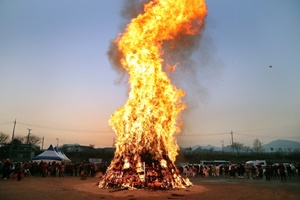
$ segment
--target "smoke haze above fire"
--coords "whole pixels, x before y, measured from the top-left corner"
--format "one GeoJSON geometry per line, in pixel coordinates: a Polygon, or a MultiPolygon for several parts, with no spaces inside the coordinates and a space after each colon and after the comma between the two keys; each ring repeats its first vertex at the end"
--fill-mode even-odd
{"type": "MultiPolygon", "coordinates": [[[[205,35],[203,40],[203,34],[201,30],[201,34],[193,35],[179,34],[176,39],[169,41],[165,41],[163,44],[163,50],[164,54],[162,56],[164,60],[163,66],[168,73],[175,85],[182,86],[184,90],[188,90],[184,98],[187,104],[187,108],[183,114],[183,119],[185,119],[185,113],[189,113],[189,110],[197,108],[199,102],[205,102],[207,99],[208,93],[203,86],[199,83],[196,72],[202,67],[207,67],[210,63],[214,63],[214,66],[209,67],[219,68],[218,64],[212,59],[213,55],[212,48],[213,48],[213,44],[209,35],[205,35]],[[192,58],[193,54],[195,58],[192,58]],[[170,66],[169,68],[165,66],[170,66]]],[[[120,26],[120,32],[125,29],[125,25],[133,18],[144,12],[143,11],[143,5],[149,1],[140,1],[126,0],[121,11],[121,16],[123,20],[120,26]]],[[[120,62],[122,56],[117,47],[116,43],[112,41],[107,53],[113,68],[121,75],[116,81],[116,83],[120,83],[127,84],[126,73],[120,62]]],[[[182,127],[187,129],[187,126],[182,127]]],[[[205,27],[204,23],[203,27],[205,27]]]]}
{"type": "MultiPolygon", "coordinates": [[[[12,136],[13,122],[17,118],[15,135],[20,136],[27,136],[28,128],[32,129],[31,133],[45,138],[44,148],[56,143],[59,137],[59,145],[77,143],[84,145],[95,144],[96,147],[111,147],[115,135],[108,124],[109,117],[115,110],[126,102],[128,91],[126,83],[126,75],[118,68],[113,65],[112,59],[107,58],[111,43],[123,29],[131,18],[142,12],[142,4],[135,1],[122,1],[118,0],[102,1],[89,0],[85,1],[32,1],[13,1],[5,0],[0,2],[0,73],[1,77],[0,84],[1,97],[0,112],[0,131],[12,136]],[[117,68],[120,73],[115,73],[117,68]]],[[[230,130],[234,132],[234,140],[251,146],[255,137],[264,143],[277,139],[286,139],[299,141],[300,97],[299,83],[300,69],[300,49],[299,4],[298,0],[284,1],[274,0],[258,1],[246,1],[230,0],[225,2],[208,0],[207,4],[209,12],[202,36],[192,43],[196,46],[190,46],[168,58],[166,50],[165,58],[179,64],[174,73],[169,73],[174,84],[186,91],[185,99],[188,109],[183,112],[184,125],[181,136],[176,137],[180,146],[209,145],[221,146],[221,140],[226,145],[230,144],[230,130]]]]}

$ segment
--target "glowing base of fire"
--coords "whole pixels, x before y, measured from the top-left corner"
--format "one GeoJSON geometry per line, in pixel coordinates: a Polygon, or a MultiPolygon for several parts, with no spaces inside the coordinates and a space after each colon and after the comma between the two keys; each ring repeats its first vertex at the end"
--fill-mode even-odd
{"type": "Polygon", "coordinates": [[[115,158],[109,167],[106,173],[99,184],[100,188],[131,189],[162,189],[185,188],[193,185],[187,178],[183,178],[180,173],[175,166],[166,155],[159,159],[155,159],[150,153],[146,153],[140,156],[129,155],[125,157],[121,156],[119,158],[115,158]]]}

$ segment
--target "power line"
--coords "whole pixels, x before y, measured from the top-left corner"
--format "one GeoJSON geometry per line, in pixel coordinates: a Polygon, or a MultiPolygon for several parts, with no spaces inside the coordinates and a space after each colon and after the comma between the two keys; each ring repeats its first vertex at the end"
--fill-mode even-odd
{"type": "Polygon", "coordinates": [[[285,136],[280,135],[282,136],[276,136],[272,135],[274,136],[270,136],[256,135],[251,135],[247,134],[235,133],[237,135],[249,137],[265,138],[282,138],[280,137],[289,138],[300,138],[300,136],[286,136],[284,135],[285,136]]]}
{"type": "MultiPolygon", "coordinates": [[[[83,133],[81,132],[88,133],[100,133],[98,132],[106,133],[115,133],[111,130],[80,130],[74,129],[60,128],[45,126],[27,123],[21,122],[19,122],[13,121],[15,127],[16,123],[23,125],[35,127],[45,129],[60,131],[69,132],[74,132],[83,133]]],[[[197,134],[175,134],[175,136],[182,137],[197,137],[212,136],[225,135],[229,134],[224,132],[222,133],[217,133],[197,134]]],[[[261,134],[262,135],[253,135],[241,133],[237,133],[235,132],[236,135],[249,137],[266,138],[280,138],[283,136],[265,136],[261,134]]],[[[254,130],[245,130],[241,132],[249,132],[263,130],[273,130],[271,129],[258,129],[254,130]]],[[[284,136],[284,138],[300,138],[300,136],[284,136]]],[[[0,122],[0,125],[5,125],[10,124],[13,122],[0,122]]],[[[283,127],[285,129],[290,127],[283,127]]],[[[279,128],[275,129],[278,130],[278,129],[279,128]]]]}
{"type": "Polygon", "coordinates": [[[4,125],[11,124],[13,122],[0,122],[0,125],[4,125]]]}
{"type": "Polygon", "coordinates": [[[214,134],[179,134],[174,136],[192,137],[195,137],[208,136],[225,135],[229,133],[216,133],[214,134]]]}
{"type": "MultiPolygon", "coordinates": [[[[300,136],[285,136],[283,137],[282,135],[280,136],[269,136],[257,135],[253,135],[237,133],[235,131],[235,135],[250,137],[255,138],[253,137],[262,138],[281,138],[281,137],[286,138],[300,138],[300,136]]],[[[185,137],[196,137],[209,136],[226,135],[229,133],[217,133],[215,134],[187,134],[189,135],[185,134],[176,135],[174,136],[185,137]]],[[[231,141],[232,143],[232,138],[231,141]]]]}
{"type": "Polygon", "coordinates": [[[296,127],[280,127],[266,128],[256,129],[240,130],[237,131],[241,132],[249,132],[264,131],[276,130],[280,130],[293,129],[295,131],[299,131],[300,127],[298,126],[294,126],[296,127]]]}
{"type": "Polygon", "coordinates": [[[79,132],[92,133],[107,132],[107,133],[110,132],[112,133],[114,131],[108,130],[103,130],[105,131],[101,130],[97,131],[98,130],[84,130],[68,129],[58,128],[45,126],[30,124],[28,123],[18,122],[19,124],[35,127],[46,129],[61,131],[72,132],[79,132]]]}

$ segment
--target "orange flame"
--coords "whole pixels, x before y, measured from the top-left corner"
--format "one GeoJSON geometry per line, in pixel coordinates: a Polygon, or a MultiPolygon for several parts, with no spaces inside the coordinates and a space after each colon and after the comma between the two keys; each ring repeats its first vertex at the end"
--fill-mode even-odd
{"type": "Polygon", "coordinates": [[[116,146],[115,159],[111,165],[112,167],[117,157],[127,158],[128,154],[135,155],[135,159],[139,159],[138,155],[145,151],[150,152],[165,165],[161,155],[167,155],[174,164],[177,155],[178,147],[174,134],[179,132],[181,124],[179,114],[186,106],[182,100],[185,91],[176,88],[171,82],[167,75],[163,70],[163,54],[162,45],[164,41],[175,39],[180,34],[194,34],[201,33],[207,13],[206,5],[204,0],[153,0],[144,6],[144,13],[131,20],[124,33],[119,35],[115,41],[119,50],[122,54],[121,64],[127,70],[129,77],[130,90],[128,99],[125,105],[117,110],[111,117],[109,123],[117,135],[115,143],[116,146]]]}

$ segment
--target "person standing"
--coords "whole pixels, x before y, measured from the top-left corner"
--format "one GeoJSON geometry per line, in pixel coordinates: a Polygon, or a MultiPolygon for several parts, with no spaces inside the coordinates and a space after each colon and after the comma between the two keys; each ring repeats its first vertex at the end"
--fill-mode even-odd
{"type": "Polygon", "coordinates": [[[260,164],[256,165],[258,172],[258,178],[261,179],[263,178],[263,168],[261,164],[259,163],[260,164]]]}
{"type": "Polygon", "coordinates": [[[249,164],[246,164],[245,167],[245,172],[248,180],[250,178],[249,173],[250,175],[250,169],[249,164]]]}
{"type": "Polygon", "coordinates": [[[264,174],[265,173],[266,180],[269,181],[270,181],[272,172],[272,167],[268,164],[266,164],[265,168],[264,172],[265,170],[264,174]]]}
{"type": "Polygon", "coordinates": [[[300,165],[299,161],[296,165],[296,172],[300,178],[300,165]]]}
{"type": "Polygon", "coordinates": [[[65,164],[62,162],[60,166],[59,175],[60,177],[64,177],[65,169],[65,164]]]}
{"type": "Polygon", "coordinates": [[[222,176],[223,176],[223,165],[220,165],[219,170],[219,175],[222,176]]]}
{"type": "Polygon", "coordinates": [[[21,162],[18,162],[16,166],[17,180],[17,181],[21,181],[24,175],[23,174],[23,167],[21,162]]]}
{"type": "Polygon", "coordinates": [[[245,170],[244,166],[240,163],[237,165],[237,168],[238,178],[244,178],[244,174],[245,170]]]}
{"type": "Polygon", "coordinates": [[[279,166],[276,164],[275,163],[272,167],[273,171],[273,175],[275,179],[279,178],[279,174],[278,169],[279,166]]]}
{"type": "Polygon", "coordinates": [[[229,174],[230,178],[234,178],[235,176],[235,166],[231,164],[229,166],[229,174]]]}
{"type": "Polygon", "coordinates": [[[286,167],[287,174],[289,178],[292,178],[293,174],[293,172],[292,168],[290,164],[289,163],[286,167]]]}
{"type": "Polygon", "coordinates": [[[5,180],[10,178],[10,174],[12,166],[12,165],[9,159],[8,158],[4,164],[3,163],[2,172],[2,178],[5,180]]]}
{"type": "Polygon", "coordinates": [[[225,165],[224,169],[224,173],[227,178],[229,175],[229,165],[227,165],[229,164],[225,165]]]}
{"type": "Polygon", "coordinates": [[[279,175],[281,180],[281,182],[286,181],[286,177],[285,166],[284,167],[283,163],[279,163],[278,170],[279,175]]]}
{"type": "Polygon", "coordinates": [[[257,179],[257,168],[253,165],[252,164],[251,171],[252,177],[253,179],[257,179]]]}
{"type": "Polygon", "coordinates": [[[57,168],[57,163],[54,161],[53,160],[51,167],[52,165],[51,172],[52,177],[56,177],[57,170],[58,166],[57,168]]]}
{"type": "Polygon", "coordinates": [[[47,175],[48,166],[46,162],[41,161],[42,175],[42,177],[46,177],[47,175]]]}

